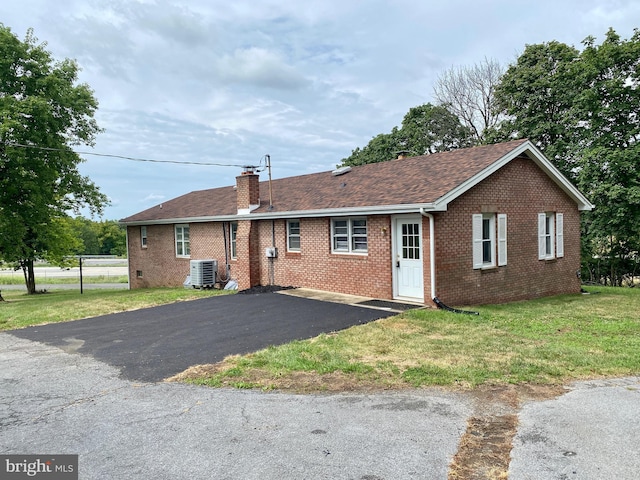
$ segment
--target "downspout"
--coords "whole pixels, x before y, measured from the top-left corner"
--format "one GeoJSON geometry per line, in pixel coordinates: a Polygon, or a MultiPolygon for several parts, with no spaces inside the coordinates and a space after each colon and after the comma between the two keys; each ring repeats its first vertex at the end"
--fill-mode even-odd
{"type": "Polygon", "coordinates": [[[131,275],[130,262],[131,258],[130,254],[129,235],[128,236],[129,231],[129,227],[127,226],[125,230],[125,239],[127,247],[127,289],[131,291],[131,275]]]}
{"type": "Polygon", "coordinates": [[[223,237],[225,256],[225,269],[226,277],[219,279],[223,282],[228,282],[230,279],[230,271],[229,254],[229,250],[230,246],[228,245],[227,236],[227,228],[230,228],[230,222],[222,222],[223,237]]]}
{"type": "MultiPolygon", "coordinates": [[[[270,267],[270,285],[275,285],[275,257],[271,257],[270,259],[269,257],[270,267]]],[[[271,222],[272,232],[272,246],[275,250],[276,245],[275,244],[276,239],[275,236],[275,222],[274,218],[271,222]]],[[[271,204],[270,207],[271,209],[271,204]]]]}
{"type": "Polygon", "coordinates": [[[434,301],[436,297],[436,279],[435,268],[436,264],[435,259],[435,240],[434,223],[435,225],[434,217],[431,213],[427,213],[423,207],[421,207],[420,210],[421,215],[429,219],[430,245],[430,272],[431,294],[431,300],[434,301]]]}

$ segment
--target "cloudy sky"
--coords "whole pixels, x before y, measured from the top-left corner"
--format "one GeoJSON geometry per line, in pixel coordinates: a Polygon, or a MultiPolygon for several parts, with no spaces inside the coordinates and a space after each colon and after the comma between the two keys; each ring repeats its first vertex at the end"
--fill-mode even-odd
{"type": "MultiPolygon", "coordinates": [[[[478,64],[486,57],[506,65],[514,61],[526,45],[557,40],[580,48],[582,39],[593,34],[599,44],[610,26],[627,39],[640,24],[640,3],[636,0],[387,0],[188,0],[21,0],[0,5],[0,21],[22,39],[29,27],[57,58],[75,58],[82,69],[80,81],[90,84],[100,104],[96,118],[103,129],[94,147],[81,150],[146,159],[256,166],[265,154],[271,155],[274,179],[332,169],[357,146],[362,147],[376,134],[391,132],[410,108],[433,100],[433,83],[448,68],[478,64]]],[[[89,176],[111,200],[104,219],[119,219],[189,191],[233,184],[241,169],[236,166],[203,166],[138,162],[83,154],[82,173],[89,176]]]]}

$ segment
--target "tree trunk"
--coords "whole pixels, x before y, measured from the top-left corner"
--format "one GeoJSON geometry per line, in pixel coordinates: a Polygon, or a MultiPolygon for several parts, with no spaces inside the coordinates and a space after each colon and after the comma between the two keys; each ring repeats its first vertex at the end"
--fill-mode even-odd
{"type": "Polygon", "coordinates": [[[0,293],[0,301],[5,301],[1,294],[1,290],[0,293]]]}
{"type": "Polygon", "coordinates": [[[28,259],[30,260],[25,260],[20,263],[22,267],[26,286],[28,294],[36,294],[35,280],[34,267],[34,263],[33,259],[28,259]]]}

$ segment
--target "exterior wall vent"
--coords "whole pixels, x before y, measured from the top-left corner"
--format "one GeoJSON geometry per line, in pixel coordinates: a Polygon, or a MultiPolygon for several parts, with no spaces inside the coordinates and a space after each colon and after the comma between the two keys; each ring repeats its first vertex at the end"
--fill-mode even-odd
{"type": "Polygon", "coordinates": [[[193,288],[213,287],[216,282],[218,267],[217,260],[213,259],[206,260],[190,260],[190,270],[191,284],[193,288]]]}

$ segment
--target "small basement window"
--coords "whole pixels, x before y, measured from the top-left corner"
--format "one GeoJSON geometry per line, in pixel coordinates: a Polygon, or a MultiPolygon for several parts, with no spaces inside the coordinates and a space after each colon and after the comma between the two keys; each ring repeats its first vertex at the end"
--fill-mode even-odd
{"type": "Polygon", "coordinates": [[[143,273],[142,270],[136,270],[136,274],[137,278],[141,278],[143,277],[143,273]]]}

